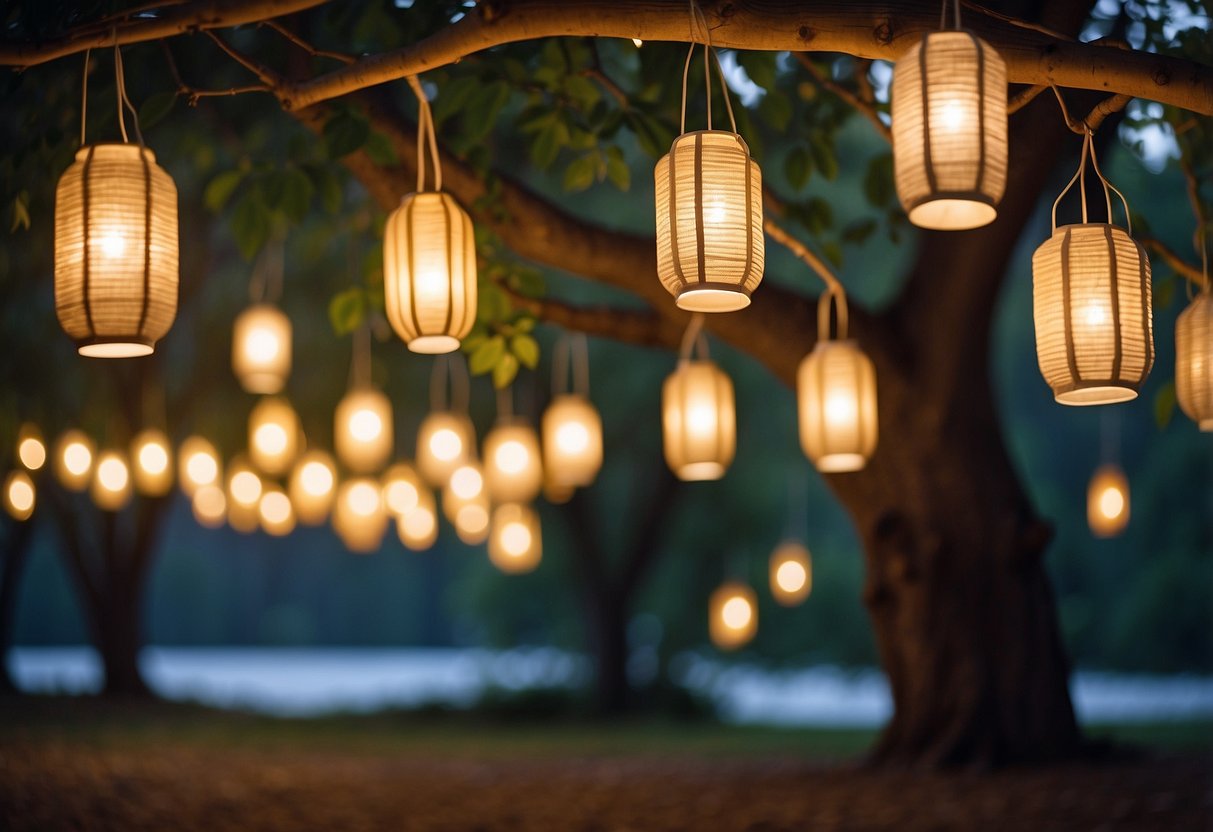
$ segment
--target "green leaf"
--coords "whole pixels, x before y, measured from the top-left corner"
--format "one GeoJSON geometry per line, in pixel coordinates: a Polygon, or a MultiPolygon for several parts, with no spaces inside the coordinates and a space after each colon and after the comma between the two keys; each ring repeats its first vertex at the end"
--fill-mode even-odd
{"type": "Polygon", "coordinates": [[[370,127],[365,119],[346,110],[341,110],[331,117],[324,126],[323,133],[328,155],[333,160],[339,159],[363,147],[370,135],[370,127]]]}
{"type": "Polygon", "coordinates": [[[469,358],[469,370],[474,375],[481,375],[495,369],[498,364],[506,353],[506,343],[504,337],[500,335],[496,335],[487,339],[474,350],[469,358]]]}
{"type": "Polygon", "coordinates": [[[535,369],[539,362],[540,352],[539,344],[531,335],[517,334],[510,339],[510,350],[522,365],[530,369],[535,369]]]}
{"type": "Polygon", "coordinates": [[[539,132],[531,146],[530,155],[531,162],[540,170],[547,170],[556,159],[563,144],[567,142],[569,136],[567,126],[559,121],[554,121],[539,132]]]}
{"type": "Polygon", "coordinates": [[[490,280],[479,281],[477,311],[477,321],[484,323],[495,323],[508,316],[511,306],[509,298],[500,286],[490,280]]]}
{"type": "Polygon", "coordinates": [[[1156,424],[1160,430],[1167,427],[1173,416],[1177,402],[1175,382],[1171,380],[1160,387],[1154,398],[1153,407],[1156,424]]]}
{"type": "Polygon", "coordinates": [[[738,62],[745,71],[746,75],[756,84],[768,91],[774,87],[776,79],[776,53],[764,51],[739,51],[735,52],[738,62]]]}
{"type": "Polygon", "coordinates": [[[335,334],[341,336],[352,333],[362,325],[366,314],[366,292],[359,287],[353,287],[340,292],[331,299],[328,309],[329,319],[335,334]]]}
{"type": "Polygon", "coordinates": [[[432,105],[432,113],[436,126],[439,126],[450,117],[461,110],[480,86],[480,80],[472,76],[462,76],[441,87],[432,105]]]}
{"type": "Polygon", "coordinates": [[[220,173],[208,183],[205,189],[203,198],[205,206],[214,213],[219,213],[224,207],[244,178],[245,172],[239,169],[234,169],[220,173]]]}
{"type": "Polygon", "coordinates": [[[372,131],[364,147],[365,152],[375,164],[381,167],[392,167],[398,165],[399,161],[394,148],[386,135],[372,131]]]}
{"type": "Polygon", "coordinates": [[[340,211],[343,199],[342,187],[338,177],[328,165],[322,164],[304,166],[305,170],[309,175],[316,190],[319,194],[322,207],[330,214],[335,214],[340,211]]]}
{"type": "Polygon", "coordinates": [[[802,189],[809,181],[812,168],[812,161],[808,150],[802,145],[796,145],[788,154],[785,160],[785,174],[790,185],[797,190],[802,189]]]}
{"type": "Polygon", "coordinates": [[[501,359],[494,368],[492,376],[495,388],[499,389],[503,389],[509,386],[516,376],[519,369],[519,361],[514,355],[507,353],[502,356],[501,359]]]}
{"type": "Polygon", "coordinates": [[[579,75],[570,75],[565,78],[564,84],[567,95],[575,101],[585,110],[591,109],[601,98],[601,94],[597,86],[586,77],[579,75]]]}
{"type": "Polygon", "coordinates": [[[630,188],[630,169],[619,147],[609,147],[607,151],[607,177],[619,190],[627,192],[630,188]]]}
{"type": "Polygon", "coordinates": [[[272,210],[280,211],[294,222],[300,222],[309,210],[314,189],[311,179],[300,169],[292,167],[274,173],[266,179],[266,197],[272,210]]]}
{"type": "Polygon", "coordinates": [[[237,204],[230,219],[230,225],[240,252],[246,260],[251,260],[263,246],[271,230],[271,216],[258,189],[251,189],[237,204]]]}
{"type": "Polygon", "coordinates": [[[510,93],[510,86],[504,80],[492,83],[480,85],[469,101],[466,110],[469,117],[462,120],[464,133],[461,139],[462,146],[468,148],[478,143],[487,136],[495,124],[501,110],[508,100],[510,93]]]}
{"type": "Polygon", "coordinates": [[[889,204],[893,196],[893,167],[891,154],[881,154],[869,160],[863,183],[864,192],[869,203],[876,207],[883,207],[889,204]]]}
{"type": "Polygon", "coordinates": [[[821,132],[810,132],[809,137],[809,148],[815,168],[820,171],[827,180],[834,180],[837,176],[839,168],[833,145],[821,132]]]}
{"type": "Polygon", "coordinates": [[[566,168],[563,179],[563,187],[566,192],[579,192],[587,189],[595,182],[598,166],[598,154],[592,153],[574,159],[566,168]]]}
{"type": "Polygon", "coordinates": [[[776,131],[783,132],[787,127],[791,119],[793,111],[791,102],[786,95],[776,91],[770,91],[761,99],[758,109],[760,116],[776,131]]]}
{"type": "Polygon", "coordinates": [[[141,130],[148,130],[165,118],[172,110],[178,95],[175,91],[155,93],[144,101],[138,112],[138,120],[141,130]]]}
{"type": "Polygon", "coordinates": [[[875,231],[877,227],[877,223],[875,219],[869,217],[851,222],[842,231],[841,238],[845,243],[859,245],[863,244],[875,231]]]}

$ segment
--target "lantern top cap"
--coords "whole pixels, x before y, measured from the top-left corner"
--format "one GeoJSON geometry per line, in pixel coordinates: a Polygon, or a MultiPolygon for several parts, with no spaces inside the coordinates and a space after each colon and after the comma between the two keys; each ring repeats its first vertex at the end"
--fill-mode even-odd
{"type": "Polygon", "coordinates": [[[99,151],[108,153],[112,151],[128,153],[132,155],[145,155],[148,161],[154,163],[156,159],[154,151],[147,147],[136,143],[126,142],[96,142],[81,146],[77,151],[75,157],[78,161],[85,161],[90,154],[99,151]]]}

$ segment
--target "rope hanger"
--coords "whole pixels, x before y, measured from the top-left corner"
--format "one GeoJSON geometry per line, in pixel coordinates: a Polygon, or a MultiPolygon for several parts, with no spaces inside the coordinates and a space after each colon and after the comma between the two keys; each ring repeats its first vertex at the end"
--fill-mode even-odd
{"type": "MultiPolygon", "coordinates": [[[[141,148],[145,146],[139,121],[138,113],[126,93],[124,67],[120,47],[116,42],[114,50],[116,99],[119,129],[124,143],[130,143],[125,122],[124,107],[132,114],[137,142],[141,148]]],[[[89,67],[91,56],[91,46],[85,52],[82,87],[82,97],[80,143],[82,147],[87,144],[86,134],[89,67]]]]}
{"type": "Polygon", "coordinates": [[[682,83],[680,133],[686,133],[686,114],[689,71],[696,43],[696,26],[701,24],[704,35],[704,71],[707,114],[707,130],[713,130],[710,65],[715,62],[732,131],[735,135],[739,136],[728,87],[718,57],[711,43],[710,29],[701,8],[696,0],[689,0],[690,12],[690,44],[685,62],[682,83]]]}
{"type": "Polygon", "coordinates": [[[407,80],[418,100],[419,109],[417,147],[417,182],[416,193],[425,192],[425,149],[428,142],[434,173],[434,191],[442,191],[442,173],[432,113],[428,98],[417,75],[409,75],[407,80]]]}

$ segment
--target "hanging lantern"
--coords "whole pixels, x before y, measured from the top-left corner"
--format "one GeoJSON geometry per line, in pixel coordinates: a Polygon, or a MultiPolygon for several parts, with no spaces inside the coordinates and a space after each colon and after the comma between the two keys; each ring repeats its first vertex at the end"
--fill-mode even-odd
{"type": "Polygon", "coordinates": [[[386,526],[386,517],[380,488],[377,481],[369,478],[355,478],[342,483],[338,490],[332,517],[333,528],[348,549],[357,553],[370,553],[379,549],[386,526]]]}
{"type": "Polygon", "coordinates": [[[423,421],[418,432],[416,457],[420,472],[427,482],[434,486],[442,486],[446,484],[454,470],[469,458],[475,442],[473,425],[465,414],[451,411],[429,413],[423,421]]]}
{"type": "Polygon", "coordinates": [[[468,215],[452,197],[442,191],[441,169],[428,100],[415,78],[409,78],[419,99],[417,192],[407,195],[387,220],[384,237],[384,277],[386,314],[394,329],[412,352],[427,354],[449,353],[456,350],[475,322],[477,303],[477,266],[472,223],[468,215]],[[427,139],[434,168],[435,190],[426,192],[424,156],[427,139]]]}
{"type": "Polygon", "coordinates": [[[288,401],[281,397],[268,397],[260,400],[250,414],[248,422],[248,447],[251,460],[260,471],[272,476],[278,476],[288,471],[298,451],[300,430],[298,417],[288,401]]]}
{"type": "Polygon", "coordinates": [[[418,495],[418,505],[411,510],[397,517],[397,533],[403,545],[413,551],[424,551],[430,548],[437,539],[438,523],[433,494],[428,488],[420,488],[418,495]]]}
{"type": "Polygon", "coordinates": [[[191,436],[182,443],[178,455],[178,479],[181,489],[187,496],[192,497],[200,487],[211,485],[219,486],[221,478],[219,456],[214,446],[207,440],[199,436],[191,436]]]}
{"type": "Polygon", "coordinates": [[[541,527],[538,515],[530,506],[508,502],[493,509],[488,548],[490,562],[501,571],[508,574],[519,574],[532,571],[540,562],[542,555],[541,527]]]}
{"type": "Polygon", "coordinates": [[[723,650],[734,650],[751,641],[757,630],[758,611],[756,595],[750,587],[742,583],[729,581],[723,584],[713,592],[709,605],[709,633],[714,645],[723,650]]]}
{"type": "Polygon", "coordinates": [[[694,312],[731,312],[746,307],[763,276],[765,251],[761,170],[750,156],[748,146],[737,132],[728,89],[720,72],[722,91],[733,130],[712,130],[711,99],[709,65],[716,60],[710,45],[710,34],[704,21],[705,90],[707,94],[707,130],[686,132],[686,85],[695,43],[691,44],[684,69],[681,129],[669,152],[658,161],[655,172],[658,277],[679,308],[694,312]]]}
{"type": "Polygon", "coordinates": [[[14,519],[18,521],[25,521],[31,516],[34,510],[36,501],[36,490],[34,482],[26,471],[17,470],[10,473],[5,480],[4,489],[4,503],[7,513],[14,519]]]}
{"type": "Polygon", "coordinates": [[[1040,369],[1057,402],[1068,405],[1110,404],[1134,399],[1150,371],[1154,357],[1150,265],[1144,249],[1131,237],[1131,219],[1128,232],[1112,224],[1112,191],[1121,198],[1128,219],[1127,201],[1100,173],[1090,132],[1084,135],[1078,170],[1054,203],[1052,214],[1052,236],[1035,251],[1032,262],[1034,314],[1037,356],[1040,369]],[[1080,189],[1082,224],[1056,226],[1056,206],[1083,173],[1088,156],[1104,188],[1108,223],[1088,223],[1086,193],[1080,189]]]}
{"type": "Polygon", "coordinates": [[[1205,432],[1213,431],[1213,295],[1210,291],[1206,275],[1206,287],[1179,316],[1176,325],[1176,398],[1181,410],[1205,432]]]}
{"type": "Polygon", "coordinates": [[[260,303],[245,309],[236,320],[233,331],[232,356],[232,367],[244,390],[251,393],[267,395],[281,392],[290,373],[292,360],[292,328],[289,318],[277,307],[268,303],[260,303]]]}
{"type": "Polygon", "coordinates": [[[1102,465],[1093,475],[1088,487],[1087,498],[1087,512],[1090,529],[1095,536],[1105,538],[1117,536],[1126,528],[1130,518],[1130,493],[1128,480],[1121,469],[1114,465],[1102,465]]]}
{"type": "Polygon", "coordinates": [[[382,469],[391,456],[393,444],[393,421],[391,404],[387,396],[373,388],[352,389],[339,403],[336,410],[334,432],[337,456],[343,465],[357,473],[371,473],[382,469]]]}
{"type": "Polygon", "coordinates": [[[139,493],[150,496],[163,496],[171,490],[173,482],[169,440],[163,432],[157,429],[145,429],[137,435],[131,446],[131,458],[133,462],[134,484],[139,493]]]}
{"type": "Polygon", "coordinates": [[[109,450],[98,454],[90,493],[95,504],[103,510],[112,512],[121,510],[129,501],[131,496],[131,477],[129,465],[123,454],[116,450],[109,450]]]}
{"type": "Polygon", "coordinates": [[[228,464],[227,519],[232,528],[241,533],[250,533],[257,530],[260,522],[259,505],[264,488],[264,484],[260,477],[244,457],[236,457],[228,464]]]}
{"type": "Polygon", "coordinates": [[[665,458],[672,471],[683,481],[715,480],[722,477],[734,457],[736,432],[734,392],[732,383],[726,374],[707,358],[706,340],[698,333],[703,319],[696,317],[688,329],[683,341],[682,353],[677,368],[664,382],[662,392],[663,430],[663,446],[665,458]],[[701,354],[700,360],[691,360],[691,347],[697,344],[701,354]]]}
{"type": "Polygon", "coordinates": [[[29,423],[24,423],[18,432],[17,456],[22,465],[28,470],[33,471],[40,470],[45,464],[47,453],[41,434],[36,425],[29,423]]]}
{"type": "Polygon", "coordinates": [[[426,488],[412,466],[406,463],[397,463],[389,468],[383,478],[383,497],[386,510],[395,517],[401,516],[418,507],[421,500],[421,492],[426,488]]]}
{"type": "Polygon", "coordinates": [[[818,342],[801,363],[798,372],[799,435],[803,451],[821,473],[837,473],[861,470],[876,448],[878,431],[877,398],[874,365],[853,340],[847,340],[847,312],[845,296],[839,291],[828,291],[819,298],[818,342]],[[829,324],[831,299],[838,304],[838,338],[831,340],[829,324]]]}
{"type": "Polygon", "coordinates": [[[556,397],[545,411],[542,419],[543,435],[543,455],[552,485],[571,487],[583,487],[592,483],[601,467],[603,454],[601,420],[597,409],[586,399],[573,393],[556,397]]]}
{"type": "Polygon", "coordinates": [[[90,438],[78,430],[69,430],[62,435],[58,443],[56,458],[56,475],[63,486],[74,491],[81,491],[88,487],[93,464],[94,446],[90,438]]]}
{"type": "Polygon", "coordinates": [[[258,504],[258,509],[261,528],[269,535],[279,537],[287,535],[294,530],[296,521],[295,514],[290,500],[285,492],[279,487],[275,485],[269,485],[264,489],[258,504]]]}
{"type": "Polygon", "coordinates": [[[484,542],[488,534],[490,521],[490,505],[484,475],[479,464],[470,459],[454,471],[447,486],[443,489],[442,502],[443,512],[454,526],[459,539],[469,545],[477,545],[484,542]]]}
{"type": "Polygon", "coordinates": [[[332,459],[327,453],[319,450],[312,450],[304,453],[295,464],[289,483],[289,497],[299,523],[311,526],[319,525],[327,519],[334,497],[336,485],[336,469],[332,459]]]}
{"type": "Polygon", "coordinates": [[[489,494],[494,502],[529,502],[539,494],[543,483],[543,470],[538,439],[533,428],[521,420],[505,419],[498,422],[486,437],[484,445],[485,479],[489,494]]]}
{"type": "Polygon", "coordinates": [[[812,580],[810,551],[800,542],[789,540],[780,544],[771,555],[769,566],[770,589],[774,598],[782,606],[795,606],[804,601],[810,593],[812,580]]]}
{"type": "Polygon", "coordinates": [[[198,487],[194,490],[191,499],[191,506],[193,515],[199,524],[208,528],[220,528],[226,520],[227,499],[223,489],[214,483],[209,483],[198,487]]]}
{"type": "MultiPolygon", "coordinates": [[[[892,136],[895,180],[900,201],[913,225],[936,230],[963,230],[983,226],[993,221],[1006,184],[1008,161],[1007,79],[1004,61],[992,46],[960,26],[959,5],[955,6],[955,31],[928,32],[895,62],[891,91],[892,136]]],[[[947,20],[941,16],[941,29],[947,20]]]]}

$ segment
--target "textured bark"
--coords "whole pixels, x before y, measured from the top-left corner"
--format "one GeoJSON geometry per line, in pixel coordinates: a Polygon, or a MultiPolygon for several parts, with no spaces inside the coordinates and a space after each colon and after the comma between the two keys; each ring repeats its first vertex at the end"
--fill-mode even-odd
{"type": "Polygon", "coordinates": [[[0,569],[0,694],[17,693],[17,688],[9,670],[7,659],[12,643],[20,581],[26,565],[33,536],[33,521],[18,522],[10,519],[5,523],[8,527],[4,540],[3,563],[0,569]]]}

